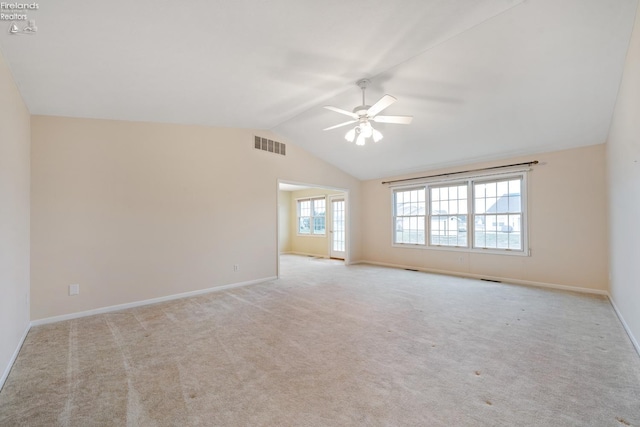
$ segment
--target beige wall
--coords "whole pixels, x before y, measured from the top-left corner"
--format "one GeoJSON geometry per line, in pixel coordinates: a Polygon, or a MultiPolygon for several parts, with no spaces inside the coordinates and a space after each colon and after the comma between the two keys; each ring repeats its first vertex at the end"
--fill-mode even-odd
{"type": "Polygon", "coordinates": [[[640,353],[640,277],[640,110],[640,7],[636,14],[636,21],[624,69],[624,75],[621,85],[607,145],[609,200],[609,226],[611,245],[610,257],[611,267],[611,296],[626,324],[628,330],[635,341],[636,347],[640,353]]]}
{"type": "MultiPolygon", "coordinates": [[[[32,320],[43,318],[276,276],[278,238],[276,228],[278,179],[350,189],[357,200],[360,182],[291,144],[287,145],[287,157],[253,149],[253,130],[36,116],[32,120],[32,306],[32,320]],[[80,296],[67,296],[69,284],[80,284],[80,296]],[[240,266],[234,273],[233,264],[240,266]]],[[[357,238],[352,247],[355,260],[360,256],[357,238]]]]}
{"type": "MultiPolygon", "coordinates": [[[[329,257],[329,233],[324,236],[315,236],[299,235],[297,232],[297,199],[309,197],[324,196],[327,198],[327,212],[329,208],[329,196],[344,194],[343,192],[328,189],[315,188],[311,189],[301,190],[291,192],[290,211],[289,215],[291,219],[289,226],[291,239],[291,253],[310,255],[321,257],[329,257]]],[[[329,213],[327,213],[327,222],[330,220],[329,213]]]]}
{"type": "Polygon", "coordinates": [[[279,191],[278,205],[278,223],[279,243],[280,253],[291,253],[291,230],[290,223],[291,219],[290,214],[291,192],[287,191],[279,191]]]}
{"type": "Polygon", "coordinates": [[[9,366],[29,325],[29,255],[30,247],[29,226],[30,204],[29,197],[30,175],[30,115],[19,93],[4,59],[0,53],[0,296],[0,388],[8,374],[9,366]]]}
{"type": "Polygon", "coordinates": [[[504,280],[584,288],[605,292],[607,288],[608,261],[607,254],[605,164],[605,145],[589,147],[509,159],[499,162],[474,164],[467,167],[433,171],[412,175],[417,176],[497,165],[524,162],[536,159],[541,162],[529,173],[528,182],[529,221],[531,257],[499,255],[429,249],[392,248],[392,216],[391,191],[388,185],[381,185],[382,180],[373,180],[363,183],[362,227],[364,231],[362,236],[363,260],[451,272],[460,274],[499,278],[504,280]]]}

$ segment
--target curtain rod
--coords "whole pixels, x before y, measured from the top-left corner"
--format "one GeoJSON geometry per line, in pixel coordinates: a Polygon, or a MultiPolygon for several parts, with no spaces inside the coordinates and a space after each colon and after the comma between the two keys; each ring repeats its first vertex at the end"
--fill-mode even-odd
{"type": "Polygon", "coordinates": [[[463,171],[446,173],[424,176],[402,179],[387,181],[383,181],[382,184],[390,184],[400,182],[431,178],[438,177],[475,172],[491,170],[511,167],[520,166],[528,166],[535,165],[539,163],[536,159],[533,161],[513,164],[498,166],[475,169],[463,171]]]}

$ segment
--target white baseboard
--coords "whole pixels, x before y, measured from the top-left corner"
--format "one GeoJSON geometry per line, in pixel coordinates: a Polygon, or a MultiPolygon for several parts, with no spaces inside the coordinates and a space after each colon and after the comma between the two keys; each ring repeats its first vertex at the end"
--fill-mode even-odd
{"type": "Polygon", "coordinates": [[[0,391],[1,391],[7,378],[8,378],[9,374],[25,340],[29,331],[31,327],[31,324],[28,324],[18,344],[16,349],[13,354],[5,370],[0,378],[0,391]]]}
{"type": "Polygon", "coordinates": [[[500,277],[468,273],[434,269],[411,266],[370,261],[358,261],[357,264],[368,264],[394,268],[408,269],[421,271],[429,273],[476,279],[483,279],[502,282],[506,284],[512,284],[539,287],[584,293],[608,296],[608,292],[604,290],[548,283],[500,277]]]}
{"type": "Polygon", "coordinates": [[[629,327],[611,296],[610,294],[607,294],[609,300],[618,318],[626,332],[631,342],[640,357],[640,345],[634,336],[629,327]]]}
{"type": "Polygon", "coordinates": [[[328,259],[329,257],[328,255],[324,254],[317,254],[301,252],[289,252],[288,254],[305,256],[312,257],[328,259]]]}
{"type": "Polygon", "coordinates": [[[128,303],[94,309],[85,311],[56,316],[35,320],[31,322],[31,326],[36,326],[84,317],[99,314],[111,312],[163,302],[190,297],[230,289],[251,285],[277,279],[276,276],[218,286],[210,288],[166,296],[128,303]]]}

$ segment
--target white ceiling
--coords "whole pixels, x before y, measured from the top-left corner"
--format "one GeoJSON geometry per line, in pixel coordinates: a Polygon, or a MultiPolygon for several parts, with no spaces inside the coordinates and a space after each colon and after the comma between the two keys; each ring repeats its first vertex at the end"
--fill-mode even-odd
{"type": "Polygon", "coordinates": [[[40,3],[38,11],[28,12],[39,28],[36,35],[12,35],[1,29],[0,47],[31,113],[36,114],[209,125],[273,130],[281,139],[298,145],[362,180],[457,164],[601,143],[606,141],[638,0],[324,0],[256,0],[171,2],[162,0],[92,2],[75,0],[40,3]],[[347,127],[325,132],[321,129],[345,121],[345,116],[321,108],[329,104],[348,110],[360,104],[360,90],[354,82],[363,76],[373,80],[366,99],[370,105],[386,92],[399,99],[384,114],[415,116],[411,126],[376,124],[386,137],[379,143],[358,147],[343,140],[347,127]]]}

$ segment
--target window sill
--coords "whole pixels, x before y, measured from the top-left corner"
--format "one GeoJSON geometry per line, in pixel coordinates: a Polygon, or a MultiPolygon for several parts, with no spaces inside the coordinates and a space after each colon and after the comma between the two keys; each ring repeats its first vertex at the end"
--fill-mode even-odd
{"type": "Polygon", "coordinates": [[[466,247],[444,246],[427,245],[417,244],[401,244],[393,243],[391,247],[396,248],[411,249],[426,250],[445,251],[454,252],[461,252],[479,254],[501,255],[512,256],[531,256],[529,251],[494,249],[470,248],[466,247]]]}

